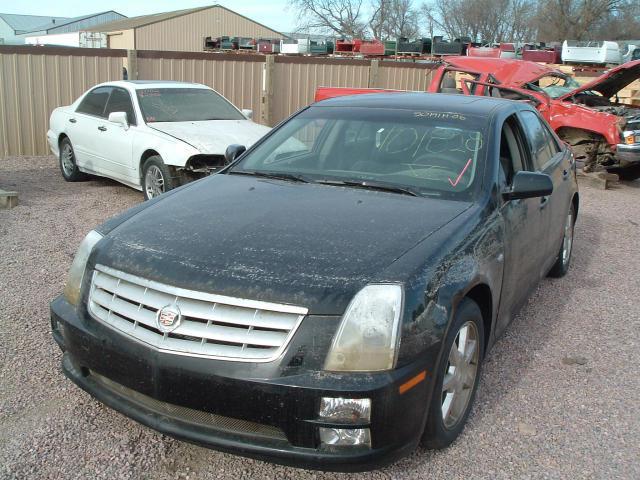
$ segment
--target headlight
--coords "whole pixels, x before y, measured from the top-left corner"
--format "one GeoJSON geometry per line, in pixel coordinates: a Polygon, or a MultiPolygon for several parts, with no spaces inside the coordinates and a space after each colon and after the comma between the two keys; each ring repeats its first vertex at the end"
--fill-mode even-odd
{"type": "Polygon", "coordinates": [[[636,143],[640,143],[640,131],[625,131],[624,133],[623,131],[623,136],[624,140],[627,145],[632,145],[636,143]]]}
{"type": "Polygon", "coordinates": [[[325,370],[334,371],[380,371],[392,369],[395,364],[399,334],[399,328],[403,297],[403,290],[401,286],[396,284],[373,284],[365,287],[355,296],[349,305],[343,317],[339,328],[334,338],[325,363],[325,370]]]}
{"type": "Polygon", "coordinates": [[[80,245],[74,259],[68,274],[67,282],[64,291],[64,296],[71,305],[78,305],[80,298],[80,291],[85,270],[87,261],[96,243],[102,239],[103,235],[92,229],[83,240],[80,245]]]}

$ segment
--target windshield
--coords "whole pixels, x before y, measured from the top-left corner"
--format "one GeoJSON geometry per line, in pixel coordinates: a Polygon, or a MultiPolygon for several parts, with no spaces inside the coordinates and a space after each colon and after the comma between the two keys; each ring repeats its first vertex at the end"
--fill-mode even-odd
{"type": "Polygon", "coordinates": [[[228,173],[297,177],[301,181],[374,188],[399,187],[406,193],[471,200],[480,182],[485,159],[485,130],[486,118],[461,113],[361,108],[312,107],[285,123],[255,149],[244,156],[228,173]]]}
{"type": "Polygon", "coordinates": [[[234,106],[223,97],[212,90],[203,88],[149,88],[136,91],[142,113],[146,122],[174,122],[220,120],[244,120],[245,118],[234,106]]]}
{"type": "Polygon", "coordinates": [[[578,88],[581,85],[574,79],[567,76],[548,75],[540,78],[540,79],[530,85],[541,88],[550,98],[557,98],[578,88]]]}

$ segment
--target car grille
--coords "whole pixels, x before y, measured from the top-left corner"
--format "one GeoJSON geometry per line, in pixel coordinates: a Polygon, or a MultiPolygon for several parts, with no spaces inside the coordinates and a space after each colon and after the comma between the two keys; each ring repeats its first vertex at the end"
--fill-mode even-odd
{"type": "Polygon", "coordinates": [[[89,312],[96,319],[136,340],[168,353],[238,361],[267,362],[278,358],[284,351],[308,310],[301,307],[235,298],[177,288],[141,278],[98,264],[93,273],[88,305],[89,312]],[[159,310],[170,305],[177,305],[182,315],[182,321],[174,331],[167,333],[160,330],[156,322],[159,310]]]}
{"type": "Polygon", "coordinates": [[[126,398],[144,408],[168,417],[200,426],[208,427],[220,431],[231,433],[243,434],[275,440],[287,441],[284,431],[277,427],[235,418],[227,417],[168,403],[155,399],[124,386],[94,372],[90,372],[89,376],[92,380],[121,397],[126,398]]]}

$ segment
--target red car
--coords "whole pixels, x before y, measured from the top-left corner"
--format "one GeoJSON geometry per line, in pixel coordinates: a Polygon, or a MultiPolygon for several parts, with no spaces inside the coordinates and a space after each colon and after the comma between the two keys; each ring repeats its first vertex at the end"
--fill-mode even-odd
{"type": "MultiPolygon", "coordinates": [[[[564,141],[572,146],[577,160],[584,164],[584,171],[590,171],[602,168],[614,171],[629,179],[640,178],[640,107],[619,103],[618,92],[640,78],[640,61],[628,62],[581,86],[569,75],[545,65],[521,60],[493,58],[459,57],[448,57],[435,72],[428,92],[490,96],[528,101],[534,104],[551,126],[564,141]]],[[[333,96],[372,92],[372,89],[360,89],[320,88],[316,94],[316,100],[333,96]]]]}

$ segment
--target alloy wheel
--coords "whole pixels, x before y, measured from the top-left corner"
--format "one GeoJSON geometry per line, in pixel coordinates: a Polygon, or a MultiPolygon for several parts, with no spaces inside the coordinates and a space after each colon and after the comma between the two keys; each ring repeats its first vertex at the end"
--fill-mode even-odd
{"type": "Polygon", "coordinates": [[[145,176],[145,187],[147,195],[149,199],[156,197],[164,192],[165,187],[165,183],[163,174],[159,167],[155,165],[151,165],[147,170],[145,176]]]}
{"type": "Polygon", "coordinates": [[[61,157],[62,168],[66,176],[70,177],[73,173],[75,168],[74,156],[72,147],[66,142],[62,150],[61,157]]]}
{"type": "Polygon", "coordinates": [[[478,370],[479,359],[478,331],[474,322],[468,321],[462,325],[457,334],[450,350],[443,380],[441,396],[441,409],[444,426],[448,429],[453,429],[465,415],[474,387],[478,370]]]}

